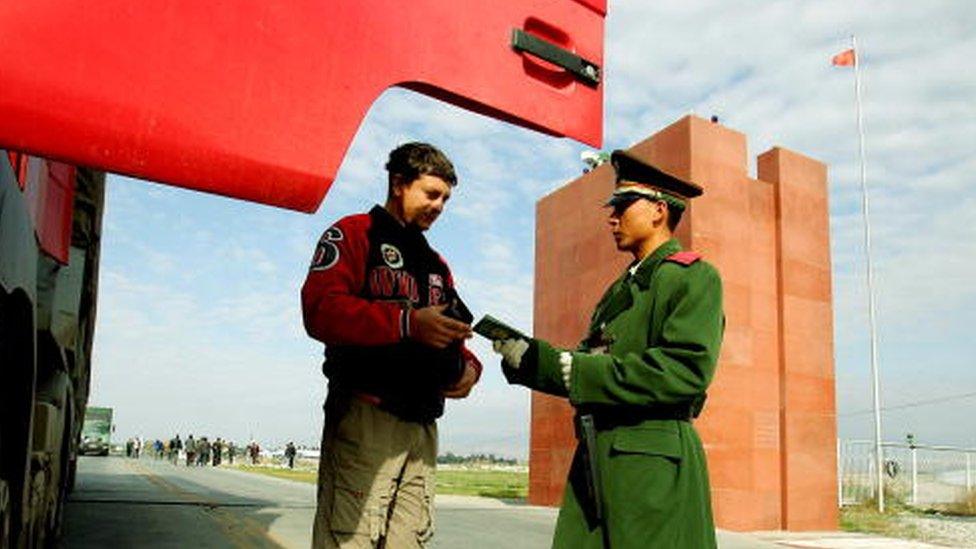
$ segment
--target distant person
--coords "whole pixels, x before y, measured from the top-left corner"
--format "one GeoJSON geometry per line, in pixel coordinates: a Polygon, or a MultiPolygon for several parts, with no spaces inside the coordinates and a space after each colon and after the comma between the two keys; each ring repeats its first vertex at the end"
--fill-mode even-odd
{"type": "Polygon", "coordinates": [[[179,458],[180,453],[182,449],[183,445],[178,433],[171,442],[171,454],[170,459],[175,466],[179,458]]]}
{"type": "Polygon", "coordinates": [[[196,455],[198,443],[194,439],[192,434],[190,434],[187,439],[185,443],[186,459],[186,466],[188,467],[192,466],[196,464],[196,455]]]}
{"type": "Polygon", "coordinates": [[[230,465],[233,465],[237,449],[236,446],[232,440],[228,440],[227,443],[227,449],[228,461],[230,465]]]}
{"type": "Polygon", "coordinates": [[[132,438],[128,438],[126,442],[125,447],[126,457],[129,458],[133,457],[134,446],[134,442],[132,438]]]}
{"type": "Polygon", "coordinates": [[[289,469],[293,469],[296,455],[297,451],[295,446],[292,442],[288,442],[284,451],[284,455],[286,459],[287,465],[289,469]]]}
{"type": "Polygon", "coordinates": [[[496,341],[493,348],[503,356],[503,371],[509,382],[568,399],[576,412],[576,423],[580,441],[573,460],[552,543],[553,548],[715,548],[716,544],[705,455],[691,420],[699,415],[715,372],[724,330],[721,280],[715,268],[693,252],[684,251],[672,235],[690,198],[703,194],[700,187],[667,174],[624,151],[615,151],[611,158],[618,182],[607,204],[613,208],[608,221],[618,249],[633,256],[633,262],[607,290],[593,313],[587,336],[575,350],[557,348],[540,339],[496,341]]]}
{"type": "Polygon", "coordinates": [[[197,465],[202,466],[206,465],[210,463],[211,444],[206,436],[201,438],[198,443],[198,461],[197,465]]]}
{"type": "Polygon", "coordinates": [[[223,446],[220,436],[214,442],[212,446],[212,466],[216,467],[221,464],[223,446]]]}
{"type": "Polygon", "coordinates": [[[318,504],[313,532],[313,547],[356,546],[421,547],[433,534],[431,501],[437,442],[436,419],[443,414],[445,398],[465,398],[480,376],[481,364],[462,344],[471,334],[472,317],[458,295],[447,263],[429,244],[424,234],[441,215],[457,183],[455,168],[443,152],[426,143],[407,143],[391,151],[386,165],[388,189],[385,205],[372,208],[369,212],[342,218],[324,232],[316,247],[302,292],[304,326],[309,335],[325,344],[324,372],[329,381],[319,472],[318,504]]]}
{"type": "Polygon", "coordinates": [[[248,450],[250,457],[252,465],[257,465],[258,463],[260,452],[260,447],[257,442],[252,440],[248,447],[248,450]]]}

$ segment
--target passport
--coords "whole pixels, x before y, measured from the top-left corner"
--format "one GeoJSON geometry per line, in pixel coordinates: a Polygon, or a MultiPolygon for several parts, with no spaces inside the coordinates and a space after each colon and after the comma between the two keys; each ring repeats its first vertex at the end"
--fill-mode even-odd
{"type": "Polygon", "coordinates": [[[490,340],[521,339],[528,341],[532,339],[531,337],[495,318],[490,315],[484,315],[473,327],[473,331],[490,340]]]}

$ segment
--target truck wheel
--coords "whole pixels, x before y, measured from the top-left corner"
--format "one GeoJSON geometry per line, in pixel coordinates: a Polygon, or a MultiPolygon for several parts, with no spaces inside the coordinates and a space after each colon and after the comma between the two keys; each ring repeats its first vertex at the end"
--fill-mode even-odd
{"type": "MultiPolygon", "coordinates": [[[[73,420],[73,414],[70,412],[70,404],[66,404],[69,408],[65,418],[59,462],[58,488],[57,499],[52,510],[51,525],[51,534],[52,546],[56,546],[58,541],[62,537],[64,520],[64,513],[66,502],[73,480],[73,469],[74,461],[71,457],[71,438],[74,431],[73,420]]],[[[65,394],[65,402],[70,403],[70,396],[65,394]]]]}
{"type": "Polygon", "coordinates": [[[0,547],[5,549],[11,546],[10,532],[12,509],[10,501],[9,491],[6,482],[0,479],[0,547]]]}
{"type": "Polygon", "coordinates": [[[0,293],[0,355],[4,359],[0,368],[0,478],[5,484],[7,495],[7,509],[4,516],[7,522],[6,547],[29,547],[29,531],[30,503],[26,497],[29,493],[29,474],[35,377],[34,358],[34,335],[32,305],[27,296],[17,292],[9,295],[0,293]]]}
{"type": "Polygon", "coordinates": [[[77,464],[78,460],[77,455],[74,455],[70,460],[68,465],[66,485],[67,487],[67,491],[69,494],[73,492],[75,487],[76,481],[77,464]]]}

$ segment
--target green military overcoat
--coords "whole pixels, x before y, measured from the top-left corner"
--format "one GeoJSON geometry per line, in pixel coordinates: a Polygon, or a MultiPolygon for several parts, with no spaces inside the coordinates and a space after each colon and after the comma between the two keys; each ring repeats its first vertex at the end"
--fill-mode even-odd
{"type": "MultiPolygon", "coordinates": [[[[507,380],[556,396],[568,397],[578,414],[592,413],[597,419],[596,445],[604,514],[612,549],[636,548],[699,549],[716,546],[706,462],[702,444],[691,422],[674,411],[689,410],[694,417],[700,412],[709,385],[714,376],[724,328],[721,280],[715,268],[694,254],[682,251],[679,243],[672,238],[645,258],[632,274],[629,268],[606,292],[592,315],[588,336],[572,354],[572,367],[567,391],[559,358],[562,351],[541,340],[532,340],[517,370],[502,364],[507,380]]],[[[586,469],[581,448],[576,449],[552,543],[555,548],[603,548],[603,536],[586,495],[586,469]]]]}

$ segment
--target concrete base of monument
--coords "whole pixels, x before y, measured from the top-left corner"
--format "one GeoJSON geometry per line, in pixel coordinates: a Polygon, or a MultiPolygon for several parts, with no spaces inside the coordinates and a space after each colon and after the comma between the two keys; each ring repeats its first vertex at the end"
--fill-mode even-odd
{"type": "Polygon", "coordinates": [[[754,532],[748,536],[763,542],[771,542],[780,547],[784,546],[798,548],[861,549],[937,549],[945,546],[925,543],[918,541],[883,537],[875,535],[849,532],[789,532],[775,531],[773,532],[754,532]]]}
{"type": "MultiPolygon", "coordinates": [[[[458,547],[479,548],[533,549],[549,547],[559,509],[506,502],[493,499],[465,496],[438,495],[437,500],[437,532],[432,548],[447,549],[458,547]]],[[[827,549],[935,549],[939,546],[913,541],[847,532],[785,532],[779,531],[743,533],[719,529],[718,540],[720,549],[781,549],[785,547],[827,549]]]]}
{"type": "MultiPolygon", "coordinates": [[[[505,502],[493,499],[465,496],[438,495],[437,500],[437,534],[431,547],[438,549],[448,549],[457,547],[476,548],[536,549],[549,547],[558,512],[556,508],[505,502]]],[[[735,532],[719,529],[718,534],[719,549],[781,549],[785,547],[827,549],[937,549],[941,547],[916,541],[888,538],[873,535],[843,532],[735,532]]]]}

